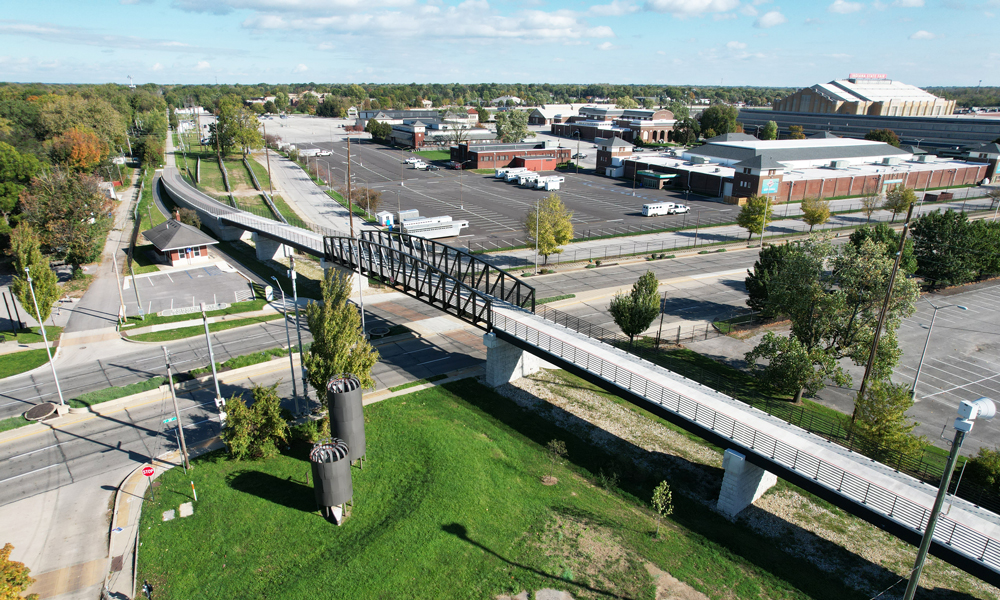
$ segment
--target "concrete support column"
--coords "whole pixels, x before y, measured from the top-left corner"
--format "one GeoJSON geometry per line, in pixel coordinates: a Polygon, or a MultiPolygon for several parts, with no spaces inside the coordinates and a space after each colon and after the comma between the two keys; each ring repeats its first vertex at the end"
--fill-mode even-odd
{"type": "Polygon", "coordinates": [[[325,273],[327,269],[335,269],[341,273],[349,276],[351,281],[351,291],[352,295],[364,290],[368,290],[370,288],[367,276],[359,276],[358,271],[351,271],[339,265],[328,262],[324,259],[320,259],[320,264],[325,273]]]}
{"type": "Polygon", "coordinates": [[[487,349],[486,378],[486,384],[491,387],[497,387],[535,373],[541,369],[544,361],[537,357],[497,338],[492,332],[483,335],[484,344],[487,349]]]}
{"type": "Polygon", "coordinates": [[[732,450],[726,450],[724,455],[723,466],[725,473],[718,502],[717,509],[731,519],[736,517],[742,510],[757,500],[771,487],[777,482],[777,477],[771,473],[746,461],[744,455],[732,450]]]}
{"type": "Polygon", "coordinates": [[[287,256],[290,252],[279,242],[253,232],[252,238],[256,246],[256,258],[261,261],[274,260],[287,256]]]}

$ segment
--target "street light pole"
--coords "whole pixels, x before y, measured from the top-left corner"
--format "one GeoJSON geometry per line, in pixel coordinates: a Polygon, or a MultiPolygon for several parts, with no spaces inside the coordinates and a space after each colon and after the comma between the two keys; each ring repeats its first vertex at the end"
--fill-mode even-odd
{"type": "Polygon", "coordinates": [[[537,275],[538,273],[538,250],[539,228],[539,211],[540,205],[538,199],[536,199],[536,218],[535,241],[535,247],[534,270],[534,274],[537,275]]]}
{"type": "Polygon", "coordinates": [[[960,305],[946,305],[938,307],[925,298],[925,301],[932,306],[933,310],[932,317],[929,327],[927,327],[928,331],[918,365],[912,387],[910,393],[911,398],[915,398],[916,389],[918,382],[927,348],[931,337],[936,317],[937,310],[952,307],[956,307],[962,310],[968,310],[967,307],[960,305]]]}
{"type": "Polygon", "coordinates": [[[298,405],[298,396],[296,380],[296,376],[294,368],[294,352],[291,345],[290,339],[290,335],[287,311],[287,303],[283,289],[280,285],[280,283],[276,277],[272,275],[271,279],[275,282],[278,287],[282,297],[282,304],[284,311],[284,321],[286,333],[286,340],[289,350],[290,370],[293,389],[293,395],[296,399],[296,411],[299,412],[300,408],[298,405]]]}
{"type": "Polygon", "coordinates": [[[61,408],[65,407],[64,399],[51,352],[48,341],[44,323],[41,318],[36,296],[33,287],[32,279],[29,271],[29,267],[25,267],[26,277],[29,285],[36,314],[48,357],[48,360],[51,368],[58,394],[61,408]]]}
{"type": "Polygon", "coordinates": [[[299,309],[297,291],[294,255],[289,255],[290,265],[289,273],[292,283],[293,296],[295,304],[295,309],[296,329],[300,359],[300,366],[302,379],[303,397],[308,399],[308,392],[307,379],[302,341],[301,335],[299,309]]]}
{"type": "Polygon", "coordinates": [[[190,469],[189,457],[184,436],[181,417],[174,388],[169,353],[166,346],[161,346],[164,353],[168,381],[168,385],[170,389],[177,426],[178,441],[182,455],[185,472],[190,469]]]}

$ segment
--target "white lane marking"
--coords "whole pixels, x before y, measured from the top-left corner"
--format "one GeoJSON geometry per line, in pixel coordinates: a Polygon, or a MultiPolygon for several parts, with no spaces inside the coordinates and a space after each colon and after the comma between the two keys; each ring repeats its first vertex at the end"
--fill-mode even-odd
{"type": "Polygon", "coordinates": [[[40,472],[60,465],[63,463],[57,463],[48,466],[37,469],[1,480],[0,479],[0,483],[2,483],[25,476],[40,472]]]}

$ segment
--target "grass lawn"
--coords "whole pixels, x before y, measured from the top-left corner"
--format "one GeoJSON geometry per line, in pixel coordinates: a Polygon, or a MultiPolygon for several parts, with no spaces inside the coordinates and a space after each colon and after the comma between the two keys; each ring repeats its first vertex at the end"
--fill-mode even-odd
{"type": "Polygon", "coordinates": [[[112,387],[101,390],[89,392],[75,398],[69,400],[69,405],[74,408],[79,408],[91,406],[112,400],[158,388],[165,382],[165,378],[161,376],[155,376],[143,382],[139,382],[118,387],[112,387]]]}
{"type": "Polygon", "coordinates": [[[482,174],[495,174],[495,169],[491,168],[487,168],[489,169],[469,169],[468,171],[473,173],[482,174]]]}
{"type": "MultiPolygon", "coordinates": [[[[204,334],[204,325],[198,325],[170,330],[129,336],[131,340],[143,342],[162,342],[185,338],[204,334]]],[[[243,326],[266,322],[282,318],[282,314],[276,314],[208,324],[210,331],[215,332],[243,326]]]]}
{"type": "MultiPolygon", "coordinates": [[[[288,355],[288,350],[283,348],[276,348],[234,357],[221,363],[216,363],[216,371],[231,370],[270,361],[274,358],[283,357],[288,355]]],[[[192,369],[189,371],[190,375],[197,376],[212,372],[210,367],[192,369]]],[[[296,346],[293,350],[298,350],[296,346]]]]}
{"type": "MultiPolygon", "coordinates": [[[[143,320],[136,317],[130,317],[129,321],[134,323],[138,326],[147,326],[184,321],[202,317],[200,311],[199,312],[177,315],[168,316],[148,315],[143,320]]],[[[206,317],[218,316],[258,311],[263,309],[267,302],[261,299],[251,301],[236,303],[225,309],[213,311],[206,311],[206,317]]]]}
{"type": "Polygon", "coordinates": [[[255,175],[263,190],[266,191],[269,189],[269,179],[266,165],[261,164],[252,156],[248,156],[248,162],[251,166],[255,175]]]}
{"type": "Polygon", "coordinates": [[[451,155],[449,151],[433,150],[426,150],[424,151],[418,151],[411,153],[430,161],[447,161],[451,160],[451,155]]]}
{"type": "Polygon", "coordinates": [[[619,487],[600,488],[595,474],[616,458],[521,408],[470,379],[379,402],[366,408],[367,461],[364,470],[352,469],[355,506],[342,528],[327,523],[316,511],[305,444],[295,444],[278,457],[256,462],[230,462],[221,451],[197,459],[190,478],[177,468],[163,474],[155,503],[146,500],[142,514],[138,580],[149,580],[161,599],[199,597],[313,599],[321,589],[323,598],[487,598],[550,587],[566,590],[578,598],[616,598],[653,599],[657,593],[646,567],[654,565],[712,598],[866,598],[801,558],[765,543],[743,524],[734,524],[682,494],[674,493],[674,516],[666,520],[659,540],[654,537],[655,521],[645,501],[664,475],[631,476],[619,487]],[[200,496],[192,517],[163,522],[160,514],[190,500],[192,479],[200,496]],[[566,441],[569,462],[553,466],[543,448],[553,438],[566,441]],[[557,485],[542,486],[541,477],[551,474],[558,478],[557,485]]]}
{"type": "Polygon", "coordinates": [[[0,379],[8,377],[28,371],[42,365],[47,361],[45,349],[35,349],[0,355],[0,379]]]}
{"type": "Polygon", "coordinates": [[[4,432],[28,425],[32,422],[24,418],[22,414],[17,416],[0,420],[0,432],[4,432]]]}
{"type": "Polygon", "coordinates": [[[540,305],[563,300],[568,299],[575,298],[575,294],[566,294],[536,300],[536,305],[540,305]]]}
{"type": "MultiPolygon", "coordinates": [[[[17,330],[16,338],[16,342],[20,344],[26,344],[44,342],[40,328],[36,326],[30,328],[17,330]]],[[[52,343],[59,339],[63,328],[54,326],[46,326],[45,331],[49,342],[52,343]]],[[[9,342],[14,341],[15,335],[9,331],[3,331],[0,335],[4,342],[9,342]]]]}
{"type": "Polygon", "coordinates": [[[152,169],[147,169],[144,178],[143,176],[144,188],[138,206],[138,213],[143,220],[142,226],[142,230],[147,230],[168,220],[158,209],[153,199],[152,180],[154,172],[152,169]],[[152,223],[146,222],[152,217],[152,223]]]}
{"type": "Polygon", "coordinates": [[[133,262],[132,269],[135,275],[155,272],[159,271],[158,263],[154,262],[150,255],[154,251],[152,243],[136,246],[133,253],[133,262]]]}
{"type": "MultiPolygon", "coordinates": [[[[255,250],[243,241],[234,241],[232,242],[220,242],[216,247],[223,253],[233,258],[237,263],[253,272],[263,280],[270,282],[272,276],[277,277],[282,287],[286,292],[292,289],[291,279],[286,275],[286,268],[274,269],[257,260],[255,250]]],[[[307,277],[299,272],[298,281],[299,298],[321,298],[320,286],[318,281],[307,277]]]]}
{"type": "Polygon", "coordinates": [[[282,197],[276,195],[271,197],[275,206],[284,218],[292,225],[304,228],[308,228],[305,222],[287,203],[282,197]]]}

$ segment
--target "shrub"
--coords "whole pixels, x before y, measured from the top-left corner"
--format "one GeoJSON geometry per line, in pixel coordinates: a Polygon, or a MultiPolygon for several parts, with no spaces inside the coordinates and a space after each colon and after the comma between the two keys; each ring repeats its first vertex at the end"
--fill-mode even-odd
{"type": "Polygon", "coordinates": [[[995,494],[1000,494],[1000,447],[992,450],[981,446],[977,455],[969,461],[965,469],[965,478],[973,483],[989,490],[995,494]]]}

